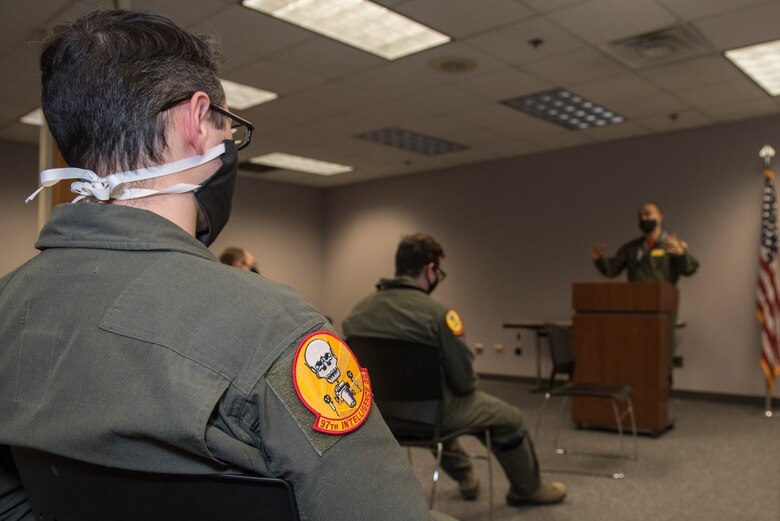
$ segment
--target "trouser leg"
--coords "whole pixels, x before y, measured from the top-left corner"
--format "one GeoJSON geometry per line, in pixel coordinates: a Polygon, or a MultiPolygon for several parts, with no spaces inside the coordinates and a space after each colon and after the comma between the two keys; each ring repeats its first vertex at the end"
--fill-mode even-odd
{"type": "Polygon", "coordinates": [[[539,467],[531,437],[527,430],[523,429],[522,433],[514,432],[508,443],[501,443],[497,440],[493,442],[493,453],[504,471],[511,485],[512,491],[515,495],[522,497],[529,497],[535,493],[539,486],[539,467]]]}
{"type": "Polygon", "coordinates": [[[468,455],[462,448],[457,439],[453,439],[444,444],[444,453],[441,462],[441,467],[447,475],[456,481],[460,481],[466,478],[473,470],[471,459],[468,455]]]}
{"type": "MultiPolygon", "coordinates": [[[[532,442],[521,413],[518,409],[499,399],[485,393],[478,391],[466,397],[456,397],[445,410],[443,426],[444,432],[465,428],[489,428],[491,432],[492,451],[505,472],[515,494],[522,496],[531,496],[539,486],[539,468],[532,442]]],[[[457,472],[459,467],[453,467],[452,471],[457,472]]],[[[443,465],[448,474],[452,474],[443,465]]],[[[459,459],[452,461],[463,461],[459,459]]]]}

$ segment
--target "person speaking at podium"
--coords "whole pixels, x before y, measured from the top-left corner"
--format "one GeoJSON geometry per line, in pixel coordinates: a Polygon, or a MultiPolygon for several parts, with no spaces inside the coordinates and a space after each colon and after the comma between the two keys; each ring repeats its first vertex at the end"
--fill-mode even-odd
{"type": "Polygon", "coordinates": [[[688,244],[675,234],[664,231],[662,227],[663,215],[657,204],[648,202],[641,205],[638,214],[642,236],[628,242],[619,248],[615,255],[608,258],[604,257],[605,243],[595,244],[591,251],[591,258],[599,272],[610,278],[617,276],[627,267],[629,281],[664,281],[676,284],[681,275],[690,276],[697,270],[699,263],[688,251],[688,244]]]}

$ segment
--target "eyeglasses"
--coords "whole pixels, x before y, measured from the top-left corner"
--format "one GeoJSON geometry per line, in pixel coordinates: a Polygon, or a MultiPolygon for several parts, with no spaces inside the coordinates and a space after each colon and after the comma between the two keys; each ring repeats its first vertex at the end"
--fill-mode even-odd
{"type": "MultiPolygon", "coordinates": [[[[230,119],[231,121],[231,130],[236,147],[236,150],[241,150],[250,144],[254,125],[250,122],[210,102],[210,109],[230,119]]],[[[179,104],[189,100],[195,93],[192,93],[188,95],[174,100],[164,104],[160,111],[163,112],[179,104]]]]}
{"type": "Polygon", "coordinates": [[[445,271],[438,266],[435,266],[434,270],[435,270],[436,275],[439,282],[443,281],[446,277],[447,275],[445,271]]]}

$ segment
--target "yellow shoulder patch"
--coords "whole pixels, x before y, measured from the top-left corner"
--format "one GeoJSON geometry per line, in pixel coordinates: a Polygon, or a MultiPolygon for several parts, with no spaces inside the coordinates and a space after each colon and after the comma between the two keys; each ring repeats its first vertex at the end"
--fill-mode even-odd
{"type": "Polygon", "coordinates": [[[651,257],[658,258],[665,256],[666,252],[664,249],[660,248],[653,248],[650,253],[651,257]]]}
{"type": "Polygon", "coordinates": [[[301,401],[316,417],[312,429],[323,433],[338,435],[352,432],[365,422],[371,410],[372,397],[370,383],[367,370],[360,367],[354,355],[345,343],[330,332],[319,330],[309,335],[302,341],[297,350],[293,362],[292,375],[296,392],[301,401]]]}
{"type": "Polygon", "coordinates": [[[447,311],[445,316],[445,320],[448,327],[455,336],[459,336],[463,334],[464,330],[463,324],[458,314],[453,308],[447,311]]]}

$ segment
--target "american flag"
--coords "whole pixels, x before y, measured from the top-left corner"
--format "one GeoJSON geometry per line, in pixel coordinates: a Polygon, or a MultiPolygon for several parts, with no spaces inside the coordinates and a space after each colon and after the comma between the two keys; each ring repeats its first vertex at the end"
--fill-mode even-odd
{"type": "Polygon", "coordinates": [[[763,193],[761,243],[759,253],[760,260],[756,309],[757,318],[761,326],[761,344],[762,348],[761,363],[762,369],[767,379],[768,390],[773,393],[775,388],[775,377],[780,375],[780,291],[778,287],[778,278],[780,278],[780,266],[778,256],[778,224],[777,199],[774,173],[767,168],[764,172],[765,180],[763,193]]]}

